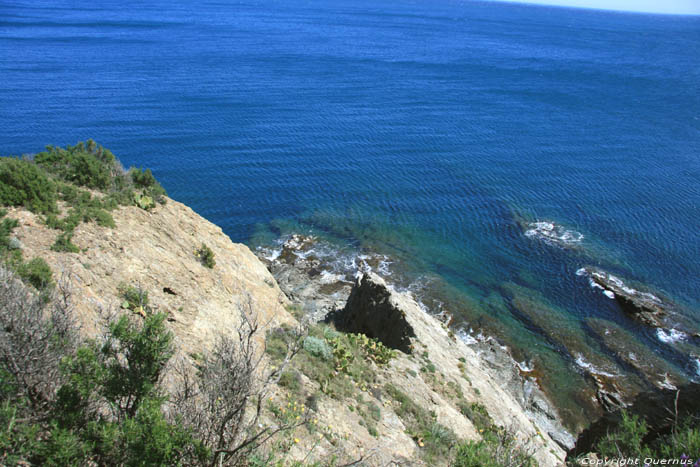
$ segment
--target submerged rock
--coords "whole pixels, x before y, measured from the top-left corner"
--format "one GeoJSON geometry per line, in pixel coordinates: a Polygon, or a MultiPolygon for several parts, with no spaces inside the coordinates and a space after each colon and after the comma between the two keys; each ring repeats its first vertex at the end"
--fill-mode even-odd
{"type": "Polygon", "coordinates": [[[511,296],[511,305],[528,321],[536,326],[549,340],[569,354],[579,370],[586,375],[595,388],[595,398],[603,410],[608,411],[623,407],[642,390],[642,384],[640,380],[632,375],[625,374],[624,370],[610,358],[595,348],[587,338],[583,330],[575,323],[563,318],[564,313],[546,302],[541,297],[537,299],[527,295],[528,290],[522,287],[507,283],[505,290],[511,296]]]}
{"type": "Polygon", "coordinates": [[[672,390],[687,380],[667,362],[643,344],[633,335],[615,323],[606,320],[595,318],[587,318],[586,323],[590,328],[615,355],[619,359],[634,369],[652,384],[658,388],[672,390]]]}
{"type": "Polygon", "coordinates": [[[536,222],[523,223],[524,232],[525,236],[539,239],[548,243],[563,247],[574,247],[581,243],[584,237],[581,233],[550,221],[540,221],[536,222]]]}
{"type": "Polygon", "coordinates": [[[591,286],[601,289],[606,296],[615,300],[625,312],[647,325],[660,328],[666,326],[665,319],[673,309],[673,304],[649,292],[640,291],[625,284],[623,280],[605,271],[595,268],[588,267],[578,270],[577,275],[589,277],[591,286]]]}

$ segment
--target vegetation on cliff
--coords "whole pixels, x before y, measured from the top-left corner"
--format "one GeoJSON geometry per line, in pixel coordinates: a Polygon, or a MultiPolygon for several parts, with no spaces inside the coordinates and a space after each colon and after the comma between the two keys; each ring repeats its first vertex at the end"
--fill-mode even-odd
{"type": "MultiPolygon", "coordinates": [[[[253,341],[259,329],[253,320],[244,319],[235,338],[222,336],[211,352],[199,357],[195,368],[181,361],[174,361],[173,334],[166,328],[164,315],[145,306],[143,319],[129,314],[108,317],[104,336],[90,340],[81,339],[72,316],[70,290],[66,282],[59,281],[49,300],[43,299],[20,282],[11,271],[0,266],[0,457],[3,465],[78,465],[238,465],[255,455],[256,449],[273,435],[309,422],[307,417],[285,420],[275,426],[260,424],[261,408],[271,384],[282,370],[264,373],[253,341]],[[163,378],[168,367],[175,367],[176,388],[169,396],[163,378]]],[[[292,356],[294,349],[287,349],[282,364],[292,356]]]]}
{"type": "Polygon", "coordinates": [[[165,202],[165,191],[153,176],[149,169],[145,171],[134,167],[126,171],[112,153],[92,140],[64,148],[48,146],[47,150],[30,157],[0,157],[0,206],[20,206],[43,216],[46,225],[59,231],[52,250],[77,253],[78,249],[71,241],[75,228],[82,222],[97,222],[100,226],[115,227],[114,220],[109,212],[122,205],[135,205],[145,209],[152,209],[156,202],[165,202]]]}

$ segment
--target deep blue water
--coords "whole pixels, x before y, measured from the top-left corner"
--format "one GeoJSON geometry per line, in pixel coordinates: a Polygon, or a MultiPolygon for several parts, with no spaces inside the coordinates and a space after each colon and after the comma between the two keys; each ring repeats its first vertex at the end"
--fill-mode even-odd
{"type": "Polygon", "coordinates": [[[686,315],[697,322],[700,311],[700,17],[645,15],[481,2],[368,0],[236,2],[104,1],[85,7],[70,1],[6,1],[0,2],[0,154],[37,153],[45,144],[66,145],[91,137],[112,150],[125,164],[150,167],[172,196],[221,226],[234,241],[262,244],[291,231],[313,231],[338,244],[389,254],[410,280],[431,279],[445,306],[475,327],[486,318],[496,322],[525,359],[538,354],[561,383],[572,362],[553,363],[562,352],[508,303],[515,283],[557,312],[552,319],[587,333],[583,320],[591,315],[616,321],[691,376],[695,362],[664,346],[651,331],[638,327],[574,271],[591,263],[653,287],[686,307],[686,315]],[[525,236],[521,222],[552,220],[585,235],[579,247],[571,251],[525,236]]]}

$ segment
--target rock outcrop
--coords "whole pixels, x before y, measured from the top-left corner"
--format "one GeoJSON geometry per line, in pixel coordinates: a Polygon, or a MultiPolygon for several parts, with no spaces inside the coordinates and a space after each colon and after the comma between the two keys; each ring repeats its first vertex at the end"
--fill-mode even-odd
{"type": "Polygon", "coordinates": [[[323,252],[331,256],[332,252],[318,251],[319,243],[316,237],[296,234],[289,237],[282,245],[280,249],[272,250],[257,250],[258,257],[268,268],[289,299],[304,306],[304,314],[315,322],[323,320],[328,313],[344,307],[355,278],[346,273],[342,274],[333,271],[324,259],[323,252]]]}
{"type": "Polygon", "coordinates": [[[375,274],[366,274],[357,280],[356,286],[352,290],[338,322],[339,328],[349,332],[365,334],[369,337],[377,339],[387,346],[409,354],[413,351],[411,339],[416,336],[413,327],[408,321],[400,299],[388,289],[384,281],[375,274]]]}
{"type": "MultiPolygon", "coordinates": [[[[496,360],[487,365],[480,353],[486,350],[473,348],[457,337],[437,318],[426,313],[409,294],[395,292],[381,277],[373,273],[367,273],[358,278],[345,308],[338,318],[344,323],[355,323],[358,329],[371,328],[377,338],[400,343],[412,350],[414,354],[429,355],[430,362],[444,375],[445,380],[464,384],[463,391],[484,406],[496,424],[510,428],[523,440],[528,440],[535,445],[536,458],[541,465],[561,465],[559,454],[563,447],[572,447],[574,439],[560,423],[555,411],[542,392],[532,381],[520,378],[517,366],[494,340],[485,344],[499,347],[489,352],[496,360]],[[502,368],[494,372],[493,364],[502,368]]],[[[419,387],[409,379],[407,390],[417,393],[419,387]]],[[[442,411],[446,413],[450,401],[445,401],[442,411]]],[[[416,357],[407,356],[407,363],[416,357]]],[[[453,422],[447,426],[457,425],[453,422]]],[[[433,399],[439,396],[432,394],[433,399]]]]}
{"type": "Polygon", "coordinates": [[[625,284],[623,280],[605,271],[595,268],[588,267],[579,270],[578,274],[588,276],[592,286],[601,289],[606,296],[615,300],[626,313],[645,324],[654,327],[665,327],[665,319],[672,310],[672,304],[649,292],[640,291],[625,284]]]}

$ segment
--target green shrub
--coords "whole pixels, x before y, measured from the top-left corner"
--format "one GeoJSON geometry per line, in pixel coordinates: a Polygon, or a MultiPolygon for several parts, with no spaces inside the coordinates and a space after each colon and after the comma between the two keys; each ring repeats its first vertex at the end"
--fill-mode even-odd
{"type": "Polygon", "coordinates": [[[214,254],[212,250],[206,245],[203,242],[201,246],[195,253],[195,255],[206,268],[212,269],[216,263],[214,259],[214,254]]]}
{"type": "Polygon", "coordinates": [[[15,158],[0,158],[0,205],[7,206],[22,206],[36,213],[48,213],[57,211],[57,191],[56,184],[51,180],[32,162],[15,158]]]}
{"type": "Polygon", "coordinates": [[[644,445],[643,440],[648,431],[647,423],[636,415],[622,412],[622,421],[617,431],[608,434],[596,444],[596,449],[602,456],[613,456],[636,457],[643,458],[651,456],[652,453],[648,446],[644,445]]]}
{"type": "Polygon", "coordinates": [[[155,208],[156,205],[152,197],[145,194],[139,193],[133,193],[133,204],[142,209],[147,211],[151,209],[155,208]]]}
{"type": "Polygon", "coordinates": [[[90,340],[76,349],[68,336],[75,332],[59,306],[32,300],[14,281],[3,280],[0,285],[4,293],[0,294],[0,325],[6,334],[7,342],[0,359],[0,453],[3,465],[119,465],[131,466],[152,465],[210,465],[211,451],[175,418],[171,420],[167,418],[163,407],[166,397],[161,385],[162,374],[173,353],[172,334],[166,329],[164,314],[149,314],[141,321],[131,320],[127,315],[109,324],[106,339],[102,345],[90,340]],[[29,357],[25,357],[27,342],[36,343],[36,347],[29,357]],[[17,358],[24,363],[18,367],[12,365],[17,358]],[[18,302],[18,297],[26,297],[27,303],[18,302]],[[16,318],[17,313],[27,313],[20,319],[16,318]]]}
{"type": "Polygon", "coordinates": [[[104,190],[111,187],[113,175],[120,170],[114,156],[110,151],[99,146],[91,139],[86,143],[80,142],[74,146],[68,146],[64,148],[47,146],[47,151],[37,154],[34,158],[36,164],[53,174],[57,175],[64,180],[77,185],[97,189],[104,190]]]}
{"type": "Polygon", "coordinates": [[[11,234],[14,228],[18,227],[18,222],[16,219],[4,218],[7,212],[4,210],[0,209],[0,254],[9,249],[11,249],[11,234]]]}
{"type": "Polygon", "coordinates": [[[139,310],[139,309],[144,311],[147,309],[149,302],[148,292],[139,287],[121,283],[118,287],[118,291],[123,300],[121,307],[125,309],[129,309],[133,311],[139,310]]]}
{"type": "Polygon", "coordinates": [[[21,264],[16,267],[16,272],[23,281],[32,285],[38,290],[45,289],[53,285],[52,272],[50,267],[44,259],[36,257],[29,261],[21,264]]]}
{"type": "Polygon", "coordinates": [[[417,404],[407,395],[392,384],[387,384],[384,388],[387,394],[399,404],[395,412],[404,422],[407,428],[407,432],[422,449],[422,456],[431,464],[438,459],[447,459],[457,443],[457,438],[452,430],[438,423],[436,416],[433,412],[429,412],[417,404]]]}
{"type": "Polygon", "coordinates": [[[293,393],[297,393],[301,387],[301,379],[300,375],[297,371],[293,370],[286,370],[280,374],[279,385],[288,389],[293,393]]]}
{"type": "Polygon", "coordinates": [[[519,446],[511,433],[501,428],[494,428],[483,433],[481,440],[465,442],[458,446],[455,457],[451,465],[455,467],[535,467],[537,464],[530,453],[519,446]]]}
{"type": "Polygon", "coordinates": [[[321,358],[327,361],[333,359],[333,352],[329,346],[324,339],[316,337],[309,336],[305,338],[303,346],[304,350],[313,356],[321,358]]]}
{"type": "Polygon", "coordinates": [[[480,431],[486,430],[493,426],[493,420],[483,405],[476,402],[470,404],[465,402],[460,402],[459,404],[460,412],[470,420],[476,428],[480,431]]]}
{"type": "Polygon", "coordinates": [[[381,342],[376,339],[370,338],[363,334],[348,334],[348,337],[352,345],[357,346],[363,353],[365,357],[379,365],[387,364],[396,354],[395,350],[387,347],[381,342]]]}
{"type": "Polygon", "coordinates": [[[72,243],[72,233],[64,232],[59,234],[54,243],[51,247],[51,250],[59,252],[64,252],[77,253],[81,250],[77,246],[72,243]]]}
{"type": "Polygon", "coordinates": [[[291,345],[294,338],[291,329],[287,324],[282,326],[268,331],[266,335],[265,347],[265,351],[270,357],[273,362],[278,362],[282,360],[286,357],[290,345],[291,345]]]}
{"type": "Polygon", "coordinates": [[[164,203],[164,198],[167,194],[164,188],[157,182],[150,169],[143,170],[139,168],[134,168],[132,167],[129,172],[133,183],[137,187],[143,189],[143,194],[148,196],[160,203],[164,203]]]}

